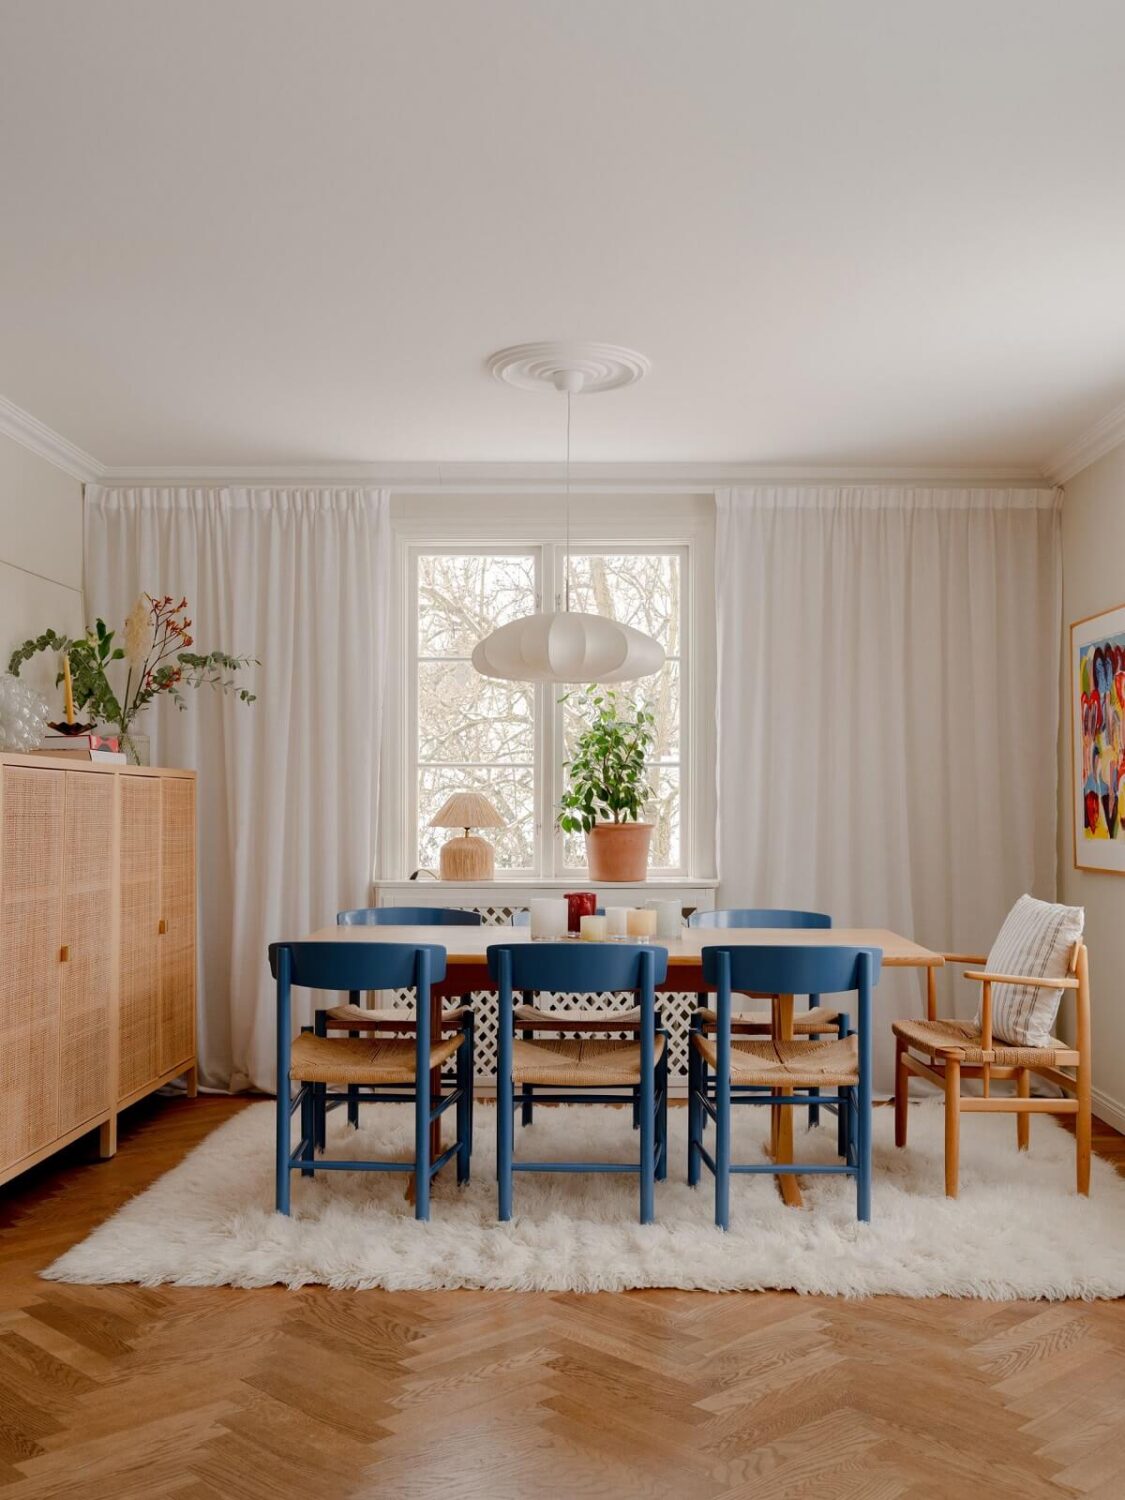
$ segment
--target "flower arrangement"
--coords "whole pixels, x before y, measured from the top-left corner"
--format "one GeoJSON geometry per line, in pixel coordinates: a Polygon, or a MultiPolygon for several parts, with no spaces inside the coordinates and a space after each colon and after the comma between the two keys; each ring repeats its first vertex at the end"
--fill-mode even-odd
{"type": "Polygon", "coordinates": [[[96,721],[117,727],[124,747],[134,749],[129,732],[136,718],[159,694],[169,693],[181,711],[188,706],[182,690],[207,685],[224,692],[235,692],[241,702],[254,703],[255,695],[237,682],[235,674],[256,662],[252,657],[231,655],[218,650],[203,654],[191,651],[193,641],[186,597],[175,603],[172,596],[154,597],[146,593],[139,596],[126,618],[123,631],[124,646],[115,644],[116,635],[101,618],[79,638],[71,638],[50,630],[23,643],[10,657],[9,672],[18,677],[21,666],[43,650],[59,651],[63,659],[55,684],[69,677],[75,707],[89,711],[96,721]],[[110,680],[111,669],[119,676],[121,661],[125,664],[124,690],[119,698],[110,680]]]}

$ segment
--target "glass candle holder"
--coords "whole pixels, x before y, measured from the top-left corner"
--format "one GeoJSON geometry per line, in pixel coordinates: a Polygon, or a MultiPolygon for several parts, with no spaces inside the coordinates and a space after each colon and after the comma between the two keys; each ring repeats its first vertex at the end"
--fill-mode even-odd
{"type": "Polygon", "coordinates": [[[530,936],[534,939],[557,939],[566,935],[568,928],[568,902],[563,898],[540,898],[530,900],[530,936]]]}
{"type": "Polygon", "coordinates": [[[607,935],[607,918],[603,915],[597,915],[583,914],[580,919],[580,936],[583,941],[603,941],[607,935]]]}
{"type": "Polygon", "coordinates": [[[680,901],[664,900],[652,900],[646,903],[646,907],[654,912],[656,917],[656,934],[663,939],[673,939],[679,937],[682,929],[682,907],[680,901]]]}
{"type": "Polygon", "coordinates": [[[594,915],[596,911],[597,899],[595,892],[575,892],[566,894],[564,898],[568,906],[568,930],[577,934],[580,930],[580,920],[583,915],[594,915]]]}

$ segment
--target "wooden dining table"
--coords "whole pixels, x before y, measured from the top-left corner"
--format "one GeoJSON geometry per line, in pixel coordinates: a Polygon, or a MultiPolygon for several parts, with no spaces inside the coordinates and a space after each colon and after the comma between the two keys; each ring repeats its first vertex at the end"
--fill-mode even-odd
{"type": "MultiPolygon", "coordinates": [[[[668,976],[659,988],[666,992],[703,992],[711,988],[703,981],[702,949],[717,946],[854,946],[880,949],[885,968],[917,968],[926,971],[928,1007],[933,1008],[937,970],[944,964],[942,955],[888,929],[839,927],[830,929],[714,928],[685,928],[677,938],[648,938],[649,943],[668,949],[668,976]]],[[[438,945],[446,948],[446,978],[431,992],[432,1022],[435,1036],[445,1000],[492,988],[487,965],[487,948],[498,944],[515,945],[532,941],[528,928],[491,925],[459,926],[433,925],[329,926],[309,934],[304,940],[361,943],[400,943],[415,946],[438,945]]],[[[778,1165],[794,1162],[792,1107],[776,1107],[771,1110],[770,1153],[778,1165]]],[[[793,995],[773,996],[774,1036],[779,1040],[793,1039],[793,995]]],[[[776,1179],[783,1200],[797,1208],[802,1202],[799,1181],[791,1174],[779,1174],[776,1179]]],[[[434,1159],[441,1152],[440,1119],[434,1125],[436,1137],[431,1146],[434,1159]]],[[[439,1092],[441,1075],[437,1069],[430,1079],[434,1090],[439,1092]]]]}

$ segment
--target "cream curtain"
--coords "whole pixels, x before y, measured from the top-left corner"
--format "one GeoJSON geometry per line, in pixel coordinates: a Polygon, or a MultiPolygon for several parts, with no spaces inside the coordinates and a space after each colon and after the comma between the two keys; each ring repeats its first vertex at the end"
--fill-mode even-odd
{"type": "MultiPolygon", "coordinates": [[[[1025,891],[1050,900],[1055,894],[1061,583],[1059,498],[1053,491],[760,486],[719,492],[717,522],[718,744],[718,854],[721,904],[808,907],[830,911],[838,925],[888,926],[936,949],[986,953],[1009,907],[1025,891]]],[[[886,974],[878,996],[876,1062],[879,1085],[890,1088],[893,1052],[888,1023],[895,1013],[916,1014],[923,990],[916,976],[886,974]]],[[[962,1012],[973,1002],[963,985],[955,1003],[962,1012]]]]}
{"type": "Polygon", "coordinates": [[[199,774],[200,1054],[204,1081],[218,1087],[274,1089],[274,1003],[266,953],[268,942],[333,922],[337,909],[367,903],[373,862],[390,586],[389,507],[387,493],[373,489],[159,488],[109,489],[88,487],[84,512],[87,613],[120,622],[140,591],[189,598],[198,650],[219,649],[260,659],[250,678],[258,701],[249,707],[203,688],[183,713],[165,698],[152,706],[139,729],[151,735],[153,761],[194,768],[199,774]]]}

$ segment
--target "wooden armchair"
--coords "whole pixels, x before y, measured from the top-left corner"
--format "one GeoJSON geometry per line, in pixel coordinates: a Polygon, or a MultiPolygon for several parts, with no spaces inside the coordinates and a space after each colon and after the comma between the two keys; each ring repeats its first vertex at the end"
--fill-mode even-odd
{"type": "MultiPolygon", "coordinates": [[[[945,1098],[945,1173],[947,1197],[958,1196],[960,1117],[963,1112],[1014,1113],[1017,1117],[1017,1149],[1028,1149],[1032,1113],[1076,1116],[1077,1191],[1085,1196],[1089,1193],[1091,1148],[1091,1030],[1087,948],[1080,940],[1072,949],[1066,978],[1039,978],[993,973],[975,967],[964,971],[966,978],[982,983],[981,1022],[938,1019],[934,986],[928,989],[926,1020],[898,1020],[891,1025],[896,1039],[895,1128],[896,1146],[906,1146],[909,1075],[924,1077],[943,1089],[945,1098]],[[1055,1038],[1045,1047],[1016,1046],[994,1040],[992,1033],[992,987],[1000,983],[1074,992],[1077,1010],[1076,1045],[1072,1048],[1055,1038]],[[1064,1089],[1064,1098],[1031,1098],[1030,1083],[1033,1073],[1064,1089]],[[1016,1096],[992,1094],[990,1085],[997,1081],[1016,1081],[1016,1096]],[[961,1088],[963,1078],[980,1079],[981,1095],[963,1095],[961,1088]]],[[[945,954],[946,961],[983,965],[988,960],[971,955],[945,954]]]]}

